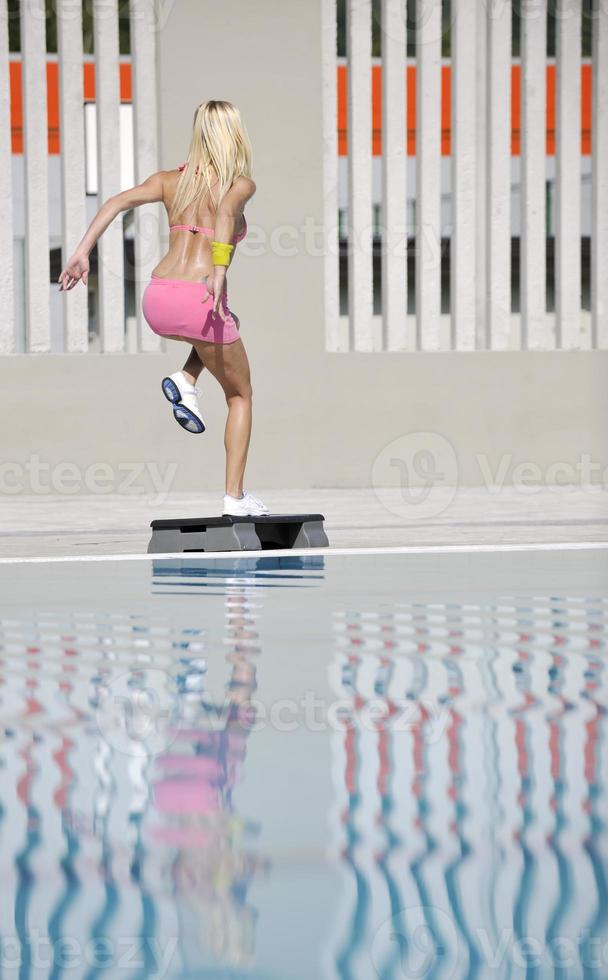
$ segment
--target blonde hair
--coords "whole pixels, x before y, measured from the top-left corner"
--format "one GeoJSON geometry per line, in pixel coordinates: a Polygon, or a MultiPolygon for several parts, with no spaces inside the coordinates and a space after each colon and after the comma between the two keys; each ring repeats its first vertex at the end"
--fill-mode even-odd
{"type": "Polygon", "coordinates": [[[238,108],[228,101],[210,100],[199,105],[194,116],[192,136],[186,165],[180,175],[170,213],[170,222],[175,221],[189,206],[198,202],[208,190],[213,201],[213,193],[211,189],[210,171],[212,167],[219,178],[219,191],[215,205],[216,211],[223,198],[234,182],[241,175],[251,178],[252,152],[250,140],[238,108]]]}

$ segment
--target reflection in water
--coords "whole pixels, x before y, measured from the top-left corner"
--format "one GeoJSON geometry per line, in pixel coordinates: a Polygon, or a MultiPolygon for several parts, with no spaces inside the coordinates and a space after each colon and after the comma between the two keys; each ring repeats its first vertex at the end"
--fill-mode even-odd
{"type": "Polygon", "coordinates": [[[255,910],[247,901],[248,888],[254,875],[268,864],[251,849],[250,841],[258,828],[235,812],[232,792],[245,761],[247,740],[255,721],[255,710],[250,703],[256,688],[256,656],[261,652],[256,629],[257,610],[250,605],[250,587],[236,584],[227,590],[225,636],[230,674],[222,701],[210,697],[204,682],[206,666],[200,657],[182,657],[183,673],[178,675],[180,708],[177,716],[181,726],[171,731],[171,747],[156,758],[151,782],[155,808],[160,819],[152,831],[152,839],[175,849],[171,870],[180,918],[181,951],[194,970],[204,950],[210,951],[221,962],[244,964],[251,962],[254,949],[255,910]]]}
{"type": "Polygon", "coordinates": [[[134,614],[98,609],[0,618],[0,703],[3,739],[0,750],[0,978],[193,977],[292,980],[398,980],[403,977],[604,980],[608,975],[606,599],[504,597],[498,602],[403,602],[396,581],[394,601],[375,583],[378,599],[353,600],[352,566],[314,557],[154,561],[149,592],[133,601],[134,614]],[[257,724],[262,710],[286,700],[299,705],[311,690],[325,706],[324,726],[257,724]]]}
{"type": "Polygon", "coordinates": [[[333,734],[337,796],[336,831],[347,876],[334,953],[336,977],[369,977],[369,954],[378,977],[608,977],[608,893],[606,871],[606,700],[605,653],[606,600],[550,597],[531,600],[505,599],[498,605],[386,604],[371,612],[360,609],[334,612],[336,655],[330,670],[333,693],[350,704],[343,729],[333,734]]]}

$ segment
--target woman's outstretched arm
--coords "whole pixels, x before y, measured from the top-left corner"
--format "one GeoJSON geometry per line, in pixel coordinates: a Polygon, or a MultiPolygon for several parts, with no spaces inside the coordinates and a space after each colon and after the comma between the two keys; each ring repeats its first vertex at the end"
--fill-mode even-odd
{"type": "Polygon", "coordinates": [[[81,279],[86,287],[88,281],[89,265],[89,255],[98,240],[118,214],[143,204],[163,201],[163,187],[162,172],[156,172],[141,184],[110,197],[101,207],[91,222],[83,237],[58,278],[61,290],[65,291],[73,288],[81,279]]]}

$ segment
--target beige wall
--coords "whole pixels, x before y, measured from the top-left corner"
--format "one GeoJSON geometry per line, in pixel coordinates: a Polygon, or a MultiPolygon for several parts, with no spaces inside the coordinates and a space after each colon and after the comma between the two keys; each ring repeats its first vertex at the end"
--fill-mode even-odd
{"type": "MultiPolygon", "coordinates": [[[[357,354],[325,354],[322,293],[323,257],[305,244],[304,223],[322,224],[321,133],[320,4],[291,0],[224,0],[220,5],[181,0],[172,6],[159,34],[161,167],[173,167],[185,158],[194,108],[203,98],[224,98],[236,102],[242,111],[254,145],[254,175],[258,190],[247,211],[251,232],[230,271],[230,303],[239,315],[252,366],[255,420],[247,483],[250,487],[369,486],[375,458],[390,441],[414,431],[439,433],[457,461],[457,479],[466,485],[485,482],[477,456],[483,455],[494,472],[502,457],[507,460],[506,481],[510,483],[515,463],[537,462],[543,479],[553,463],[576,465],[585,452],[604,469],[607,465],[608,396],[608,353],[573,352],[357,354]],[[295,255],[286,255],[268,242],[283,226],[295,234],[295,255]]],[[[187,349],[174,343],[161,355],[26,355],[2,359],[2,459],[24,463],[35,453],[51,464],[70,460],[81,468],[98,461],[114,466],[156,460],[161,467],[176,464],[172,489],[222,489],[224,404],[215,382],[202,376],[207,433],[195,437],[178,429],[160,392],[160,377],[178,367],[187,349]]],[[[440,451],[437,468],[445,462],[440,451]]]]}
{"type": "MultiPolygon", "coordinates": [[[[606,441],[608,354],[554,354],[528,353],[327,355],[280,344],[274,350],[266,334],[249,340],[254,373],[255,426],[247,481],[250,487],[370,486],[374,459],[390,441],[414,431],[439,433],[453,449],[460,484],[480,484],[486,481],[477,456],[485,456],[490,472],[497,473],[502,459],[506,484],[517,478],[516,464],[533,461],[552,483],[549,466],[564,462],[574,468],[584,452],[605,469],[608,465],[606,441]]],[[[160,377],[177,367],[176,351],[162,355],[23,355],[2,359],[2,463],[16,462],[14,482],[33,455],[47,464],[74,463],[80,473],[96,463],[109,466],[116,491],[129,467],[156,462],[161,475],[172,473],[171,490],[222,489],[224,405],[217,384],[203,377],[203,405],[209,429],[199,437],[184,432],[175,424],[160,390],[160,377]]],[[[247,332],[252,333],[257,299],[243,288],[242,311],[251,308],[247,332]]],[[[442,442],[434,466],[454,473],[450,449],[443,453],[442,442]]],[[[39,492],[22,472],[23,491],[39,492]]],[[[393,467],[386,482],[396,483],[400,472],[393,467]]]]}

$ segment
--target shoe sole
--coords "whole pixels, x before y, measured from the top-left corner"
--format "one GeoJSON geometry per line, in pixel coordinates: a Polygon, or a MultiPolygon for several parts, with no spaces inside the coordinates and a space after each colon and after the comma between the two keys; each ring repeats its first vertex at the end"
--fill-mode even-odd
{"type": "Polygon", "coordinates": [[[237,512],[239,513],[232,512],[228,512],[224,511],[222,515],[223,516],[248,517],[263,517],[270,516],[270,511],[256,512],[249,513],[237,512]]]}
{"type": "Polygon", "coordinates": [[[266,517],[271,515],[268,513],[259,513],[247,514],[239,513],[237,514],[229,512],[223,512],[222,516],[243,517],[266,517]]]}
{"type": "Polygon", "coordinates": [[[229,510],[225,510],[222,515],[222,517],[270,517],[270,513],[258,514],[231,514],[229,510]]]}
{"type": "Polygon", "coordinates": [[[195,434],[199,434],[205,431],[205,426],[202,420],[181,403],[181,395],[177,386],[171,378],[165,377],[161,384],[163,393],[167,399],[173,406],[173,415],[179,425],[187,431],[195,434]]]}

